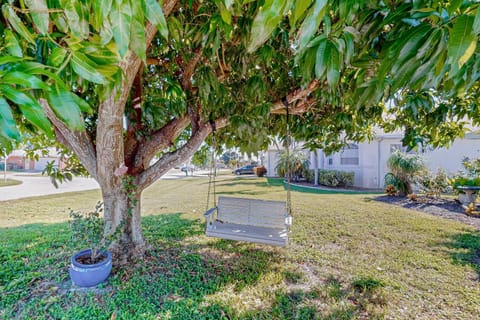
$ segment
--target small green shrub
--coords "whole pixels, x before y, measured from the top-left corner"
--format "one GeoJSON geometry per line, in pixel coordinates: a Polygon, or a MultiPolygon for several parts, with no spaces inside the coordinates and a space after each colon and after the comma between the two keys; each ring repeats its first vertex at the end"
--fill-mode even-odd
{"type": "MultiPolygon", "coordinates": [[[[350,172],[334,170],[324,170],[322,169],[318,171],[319,179],[318,184],[331,187],[348,187],[353,186],[354,182],[354,172],[350,172]]],[[[308,182],[314,182],[314,170],[307,170],[304,176],[308,182]]]]}
{"type": "Polygon", "coordinates": [[[480,186],[480,159],[471,160],[466,156],[462,161],[463,170],[462,170],[449,181],[451,186],[456,193],[463,193],[457,189],[460,186],[480,186]]]}
{"type": "Polygon", "coordinates": [[[442,193],[448,192],[450,188],[450,182],[446,173],[444,169],[439,168],[436,174],[432,174],[426,170],[422,173],[417,176],[415,180],[417,181],[421,192],[425,193],[429,197],[440,198],[442,193]]]}
{"type": "Polygon", "coordinates": [[[103,203],[99,201],[96,205],[94,210],[89,212],[83,213],[72,210],[70,212],[70,227],[72,231],[72,242],[81,247],[78,249],[91,249],[91,257],[90,255],[91,264],[97,262],[103,254],[104,251],[108,248],[109,242],[107,238],[103,236],[104,234],[104,230],[105,220],[100,215],[103,210],[103,203]]]}

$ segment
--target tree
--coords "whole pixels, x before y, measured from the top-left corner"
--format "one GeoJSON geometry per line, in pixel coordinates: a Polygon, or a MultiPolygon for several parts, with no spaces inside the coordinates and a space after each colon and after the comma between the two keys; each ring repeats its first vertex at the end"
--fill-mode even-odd
{"type": "Polygon", "coordinates": [[[7,147],[25,135],[34,136],[48,143],[58,142],[76,155],[88,173],[100,183],[105,209],[106,235],[120,229],[121,236],[113,248],[118,257],[128,258],[145,250],[145,243],[141,230],[140,199],[142,191],[174,166],[186,161],[209,136],[214,121],[218,139],[228,147],[240,145],[244,151],[261,149],[269,143],[271,135],[284,133],[286,106],[291,114],[290,127],[294,138],[308,141],[311,146],[337,151],[347,140],[360,141],[371,137],[374,124],[389,130],[401,128],[407,132],[405,142],[414,145],[423,140],[436,145],[447,143],[463,132],[467,117],[477,124],[480,118],[478,106],[479,50],[477,46],[480,21],[479,4],[471,2],[399,1],[298,1],[294,0],[181,2],[177,0],[164,0],[162,7],[154,0],[81,1],[77,0],[12,0],[2,5],[0,75],[0,143],[7,147]]]}

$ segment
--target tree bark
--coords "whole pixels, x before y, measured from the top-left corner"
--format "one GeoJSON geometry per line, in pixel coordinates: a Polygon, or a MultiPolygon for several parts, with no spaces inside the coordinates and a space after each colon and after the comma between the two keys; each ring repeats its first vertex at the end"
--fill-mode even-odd
{"type": "Polygon", "coordinates": [[[105,232],[105,238],[112,240],[109,248],[113,255],[115,262],[120,264],[124,264],[134,258],[142,258],[146,249],[146,244],[142,234],[141,223],[141,191],[134,188],[131,184],[127,191],[121,186],[117,189],[111,192],[102,192],[104,204],[104,216],[106,223],[105,232]]]}

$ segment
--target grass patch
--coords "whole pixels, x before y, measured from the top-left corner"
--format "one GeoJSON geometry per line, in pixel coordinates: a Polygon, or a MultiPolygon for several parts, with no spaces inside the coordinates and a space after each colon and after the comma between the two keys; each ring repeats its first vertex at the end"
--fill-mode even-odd
{"type": "Polygon", "coordinates": [[[0,187],[12,186],[22,184],[22,181],[17,180],[13,179],[0,179],[0,187]]]}
{"type": "MultiPolygon", "coordinates": [[[[75,210],[91,209],[100,198],[99,190],[1,202],[0,215],[0,319],[169,319],[475,319],[480,311],[479,264],[480,233],[476,230],[460,223],[373,201],[366,195],[292,193],[294,219],[288,248],[278,248],[209,238],[205,237],[203,213],[207,206],[206,199],[208,180],[196,177],[177,180],[161,180],[144,192],[142,205],[144,234],[152,249],[144,260],[135,262],[129,269],[116,269],[105,284],[94,290],[72,290],[68,276],[69,257],[78,248],[69,241],[70,233],[67,223],[69,207],[75,210]]],[[[283,185],[264,178],[235,178],[219,177],[217,193],[268,200],[286,200],[283,185]]]]}

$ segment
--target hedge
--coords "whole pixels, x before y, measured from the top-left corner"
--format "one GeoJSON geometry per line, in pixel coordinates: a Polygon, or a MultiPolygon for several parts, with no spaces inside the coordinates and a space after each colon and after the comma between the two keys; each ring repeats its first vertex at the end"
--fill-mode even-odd
{"type": "MultiPolygon", "coordinates": [[[[334,170],[327,170],[319,169],[319,178],[318,183],[325,186],[332,187],[346,187],[353,186],[354,180],[354,172],[350,172],[334,170]]],[[[308,170],[305,178],[306,178],[308,182],[314,182],[314,170],[308,170]]]]}

